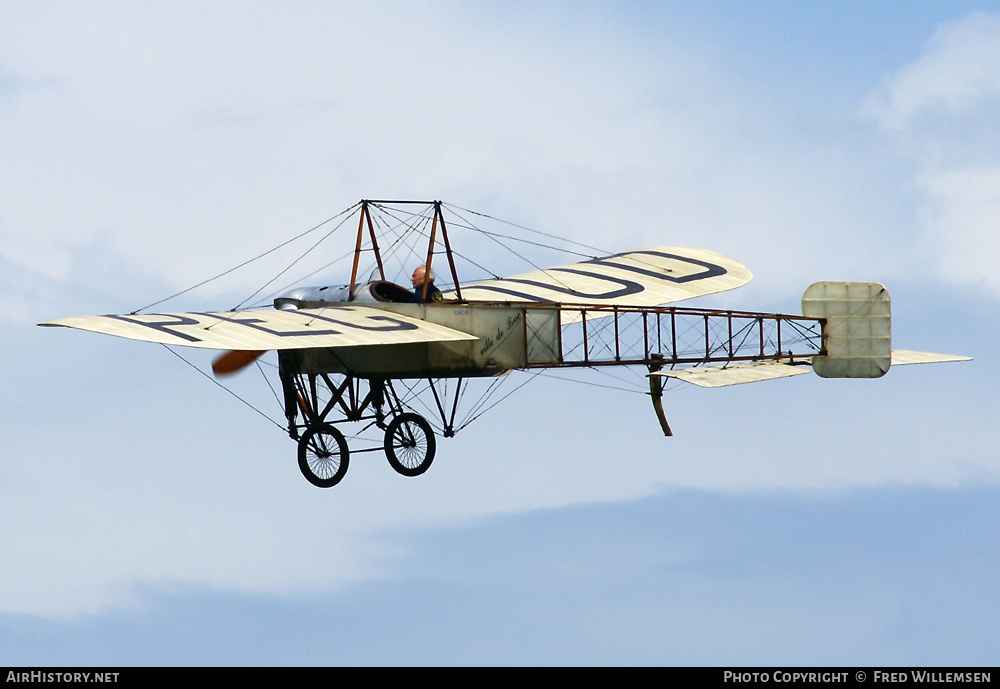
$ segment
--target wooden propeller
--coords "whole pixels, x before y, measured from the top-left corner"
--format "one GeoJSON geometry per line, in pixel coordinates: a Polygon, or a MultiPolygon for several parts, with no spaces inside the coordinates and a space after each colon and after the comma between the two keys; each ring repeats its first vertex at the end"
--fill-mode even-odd
{"type": "Polygon", "coordinates": [[[212,368],[214,375],[218,377],[235,374],[252,363],[267,351],[241,350],[232,350],[222,354],[213,361],[212,368]]]}

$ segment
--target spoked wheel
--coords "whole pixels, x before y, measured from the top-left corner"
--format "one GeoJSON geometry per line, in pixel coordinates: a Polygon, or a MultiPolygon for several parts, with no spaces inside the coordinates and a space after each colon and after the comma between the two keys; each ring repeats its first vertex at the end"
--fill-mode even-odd
{"type": "Polygon", "coordinates": [[[404,413],[393,418],[386,429],[384,446],[387,459],[394,470],[400,474],[411,477],[424,473],[432,463],[436,449],[436,441],[432,430],[424,418],[414,413],[404,413]]]}
{"type": "Polygon", "coordinates": [[[300,470],[307,480],[314,485],[323,488],[329,488],[339,483],[347,472],[349,463],[349,452],[347,443],[342,433],[330,424],[322,424],[307,429],[301,437],[298,446],[298,461],[300,470]]]}

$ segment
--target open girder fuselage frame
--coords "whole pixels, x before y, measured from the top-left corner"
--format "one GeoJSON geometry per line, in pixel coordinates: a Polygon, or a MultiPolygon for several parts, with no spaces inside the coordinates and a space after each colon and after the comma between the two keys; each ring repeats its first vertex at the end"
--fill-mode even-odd
{"type": "Polygon", "coordinates": [[[392,387],[392,379],[426,379],[429,383],[445,436],[453,435],[455,411],[464,378],[502,375],[512,370],[587,368],[611,366],[643,366],[652,371],[667,368],[763,361],[806,362],[824,353],[822,335],[823,319],[787,314],[668,306],[654,307],[597,306],[583,304],[507,303],[452,302],[422,305],[384,304],[384,308],[408,313],[419,310],[428,321],[450,323],[456,318],[465,322],[465,331],[480,337],[476,341],[457,343],[426,343],[329,349],[286,350],[279,355],[290,434],[298,436],[297,412],[302,412],[303,426],[327,422],[332,415],[343,417],[335,422],[373,420],[381,427],[386,417],[403,412],[405,406],[392,387]],[[434,379],[458,379],[451,400],[442,400],[434,379]]]}

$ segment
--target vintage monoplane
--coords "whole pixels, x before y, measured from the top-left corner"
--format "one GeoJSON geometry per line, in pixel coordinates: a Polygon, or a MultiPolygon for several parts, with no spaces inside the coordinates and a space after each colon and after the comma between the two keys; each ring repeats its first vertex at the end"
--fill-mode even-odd
{"type": "Polygon", "coordinates": [[[672,435],[661,404],[665,380],[674,379],[705,387],[718,387],[814,372],[825,378],[877,378],[893,365],[968,360],[964,357],[891,349],[890,298],[883,285],[871,282],[816,282],[802,297],[802,315],[675,307],[664,304],[741,287],[752,278],[745,265],[705,249],[666,247],[628,251],[518,275],[461,285],[441,203],[363,201],[350,209],[359,216],[350,283],[340,287],[298,288],[278,296],[268,308],[208,313],[138,313],[68,318],[40,324],[71,327],[167,345],[226,350],[212,366],[219,377],[253,364],[262,353],[275,350],[288,434],[298,442],[299,467],[315,486],[330,487],[340,482],[348,469],[350,450],[340,424],[359,422],[381,434],[381,444],[356,451],[384,450],[392,469],[408,477],[426,472],[437,451],[431,423],[411,405],[416,381],[432,396],[439,431],[447,438],[456,434],[456,411],[470,379],[501,376],[513,370],[619,366],[644,367],[655,412],[665,435],[672,435]],[[432,275],[434,256],[444,255],[452,282],[437,304],[387,279],[372,212],[414,203],[427,210],[412,216],[428,220],[427,251],[420,257],[426,274],[432,275]],[[359,282],[359,262],[364,252],[374,258],[378,280],[359,282]],[[411,396],[396,390],[407,385],[411,396]]]}

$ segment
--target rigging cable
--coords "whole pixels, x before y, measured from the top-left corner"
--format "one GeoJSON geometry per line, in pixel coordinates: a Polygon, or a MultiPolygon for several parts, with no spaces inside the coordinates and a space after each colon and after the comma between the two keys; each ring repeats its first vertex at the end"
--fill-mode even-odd
{"type": "Polygon", "coordinates": [[[211,278],[207,279],[177,293],[157,301],[135,310],[129,315],[136,315],[140,312],[175,298],[216,280],[252,263],[305,236],[334,220],[341,215],[351,212],[359,204],[355,204],[340,213],[327,219],[310,229],[272,248],[265,252],[211,278]]]}
{"type": "Polygon", "coordinates": [[[171,347],[165,344],[161,344],[164,348],[211,382],[228,393],[276,426],[284,433],[287,429],[259,409],[219,382],[178,353],[171,347]]]}
{"type": "MultiPolygon", "coordinates": [[[[456,209],[482,217],[530,232],[576,245],[603,254],[611,253],[604,249],[595,247],[573,240],[563,238],[556,235],[550,234],[511,222],[496,218],[487,214],[481,213],[450,204],[443,204],[454,212],[456,209]]],[[[558,247],[546,247],[556,249],[558,247]]]]}
{"type": "MultiPolygon", "coordinates": [[[[342,226],[350,216],[348,215],[341,220],[337,225],[315,243],[301,255],[285,268],[232,309],[233,311],[237,310],[247,302],[262,291],[304,258],[342,226]]],[[[329,220],[320,225],[326,224],[329,220]]]]}
{"type": "Polygon", "coordinates": [[[483,409],[477,414],[471,418],[468,418],[459,428],[455,429],[456,433],[469,425],[481,416],[505,400],[514,393],[536,378],[541,373],[541,369],[540,371],[530,374],[529,378],[492,404],[490,406],[483,409]]]}
{"type": "MultiPolygon", "coordinates": [[[[614,252],[555,235],[547,233],[482,213],[449,204],[442,204],[459,217],[456,209],[536,234],[565,242],[598,252],[598,255],[589,255],[588,258],[596,259],[602,256],[615,256],[614,252]]],[[[634,252],[626,252],[631,254],[630,260],[640,264],[646,264],[655,269],[659,267],[654,264],[645,261],[634,252]]],[[[538,244],[536,245],[576,255],[581,255],[563,248],[538,244]]],[[[511,236],[514,240],[530,243],[525,240],[520,240],[511,236]]],[[[548,269],[544,272],[549,273],[548,269]]]]}
{"type": "MultiPolygon", "coordinates": [[[[553,280],[558,283],[563,287],[572,291],[569,287],[552,274],[551,270],[542,268],[530,260],[502,242],[498,240],[494,234],[485,231],[475,226],[470,222],[467,227],[481,234],[491,240],[495,242],[503,248],[518,258],[527,263],[537,270],[545,273],[553,280]]],[[[544,246],[547,248],[559,251],[567,251],[556,247],[548,246],[532,243],[538,246],[544,246]]],[[[501,279],[492,271],[487,271],[495,276],[496,279],[501,279]]],[[[454,208],[448,207],[454,213],[454,208]]]]}

